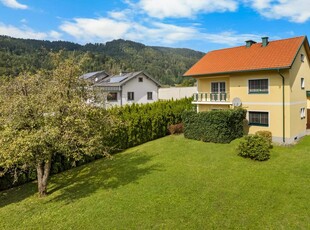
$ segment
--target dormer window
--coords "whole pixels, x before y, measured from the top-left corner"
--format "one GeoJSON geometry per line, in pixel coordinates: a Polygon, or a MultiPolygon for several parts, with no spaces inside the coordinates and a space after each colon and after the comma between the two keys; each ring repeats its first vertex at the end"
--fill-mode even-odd
{"type": "Polygon", "coordinates": [[[305,55],[303,54],[300,55],[301,61],[302,62],[304,62],[305,55]]]}
{"type": "Polygon", "coordinates": [[[139,77],[138,80],[139,82],[143,82],[143,77],[139,77]]]}

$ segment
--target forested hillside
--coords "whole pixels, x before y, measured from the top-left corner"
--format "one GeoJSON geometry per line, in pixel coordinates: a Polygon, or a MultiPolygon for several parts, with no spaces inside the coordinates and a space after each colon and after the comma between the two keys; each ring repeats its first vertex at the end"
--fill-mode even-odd
{"type": "Polygon", "coordinates": [[[53,42],[28,39],[20,39],[4,36],[0,36],[0,76],[15,76],[25,71],[34,73],[41,69],[50,70],[54,68],[52,61],[49,54],[63,50],[62,54],[64,58],[71,55],[78,59],[84,58],[85,60],[82,68],[84,72],[89,72],[93,71],[104,70],[111,74],[115,74],[121,71],[133,71],[144,70],[163,84],[172,85],[181,83],[187,80],[180,76],[205,54],[204,53],[188,49],[157,47],[147,46],[136,42],[121,40],[116,40],[102,44],[92,44],[80,45],[72,42],[54,41],[53,42]]]}

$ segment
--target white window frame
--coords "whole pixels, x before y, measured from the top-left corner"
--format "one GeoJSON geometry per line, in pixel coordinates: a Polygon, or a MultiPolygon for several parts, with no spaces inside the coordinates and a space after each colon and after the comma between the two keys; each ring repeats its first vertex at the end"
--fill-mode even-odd
{"type": "Polygon", "coordinates": [[[224,93],[227,93],[227,85],[226,81],[211,81],[210,86],[210,93],[221,93],[220,90],[220,83],[224,83],[225,87],[225,89],[224,93]],[[214,84],[217,83],[219,85],[218,92],[212,92],[212,84],[214,84]]]}
{"type": "Polygon", "coordinates": [[[304,62],[305,56],[306,55],[302,54],[300,55],[301,61],[302,62],[304,62]]]}
{"type": "Polygon", "coordinates": [[[127,101],[134,101],[134,92],[127,92],[127,101]]]}
{"type": "Polygon", "coordinates": [[[301,77],[301,89],[305,89],[305,78],[301,77]]]}
{"type": "Polygon", "coordinates": [[[153,92],[147,92],[147,100],[153,100],[153,92]],[[149,97],[150,94],[151,97],[149,97]]]}
{"type": "Polygon", "coordinates": [[[300,115],[301,119],[305,119],[306,117],[306,111],[304,107],[300,109],[300,115]]]}
{"type": "Polygon", "coordinates": [[[266,127],[270,127],[271,122],[270,115],[270,111],[256,110],[249,110],[247,113],[247,119],[249,122],[249,126],[265,127],[268,128],[266,127]],[[251,124],[250,121],[250,112],[263,113],[268,113],[268,125],[267,125],[251,124]]]}
{"type": "Polygon", "coordinates": [[[118,93],[116,92],[109,92],[107,96],[107,101],[109,102],[113,102],[118,101],[118,93]],[[113,95],[111,94],[116,95],[115,99],[109,99],[109,94],[113,95]]]}
{"type": "Polygon", "coordinates": [[[248,94],[269,94],[270,92],[270,79],[268,78],[254,78],[252,79],[248,79],[248,94]],[[255,92],[251,92],[250,89],[250,81],[254,81],[255,80],[266,80],[268,81],[267,85],[268,87],[268,91],[266,92],[258,92],[260,91],[255,92]]]}

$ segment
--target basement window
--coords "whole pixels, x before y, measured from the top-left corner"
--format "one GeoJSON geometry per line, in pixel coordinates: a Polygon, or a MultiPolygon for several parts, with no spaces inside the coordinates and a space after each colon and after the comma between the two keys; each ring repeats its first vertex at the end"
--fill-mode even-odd
{"type": "Polygon", "coordinates": [[[259,112],[249,111],[249,125],[259,126],[263,126],[268,127],[269,125],[269,113],[267,112],[259,112]]]}

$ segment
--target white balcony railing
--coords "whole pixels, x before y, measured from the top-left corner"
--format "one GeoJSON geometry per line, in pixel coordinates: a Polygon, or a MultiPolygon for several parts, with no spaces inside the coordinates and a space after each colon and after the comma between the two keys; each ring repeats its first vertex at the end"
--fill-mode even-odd
{"type": "Polygon", "coordinates": [[[195,93],[193,96],[193,102],[208,102],[212,103],[217,102],[221,103],[222,102],[230,102],[229,93],[230,92],[213,93],[207,93],[203,92],[205,93],[195,93]]]}

